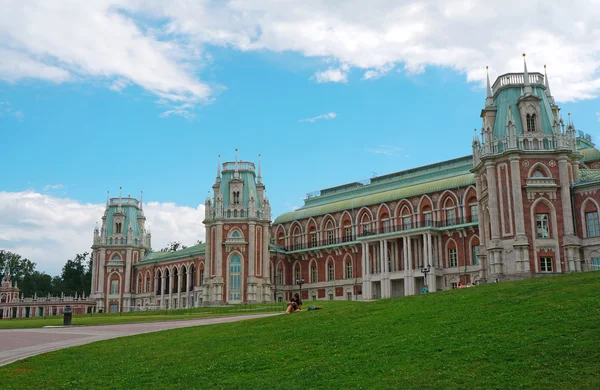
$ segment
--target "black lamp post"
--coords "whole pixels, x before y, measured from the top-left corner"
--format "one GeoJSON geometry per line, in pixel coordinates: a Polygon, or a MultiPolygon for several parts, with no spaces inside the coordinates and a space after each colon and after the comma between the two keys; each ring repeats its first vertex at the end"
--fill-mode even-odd
{"type": "Polygon", "coordinates": [[[421,266],[420,269],[424,276],[425,288],[429,291],[428,289],[427,274],[431,272],[431,265],[429,264],[425,267],[421,266]]]}
{"type": "Polygon", "coordinates": [[[300,301],[302,298],[302,284],[304,284],[305,280],[303,277],[300,277],[297,281],[296,283],[299,285],[300,291],[300,301]]]}

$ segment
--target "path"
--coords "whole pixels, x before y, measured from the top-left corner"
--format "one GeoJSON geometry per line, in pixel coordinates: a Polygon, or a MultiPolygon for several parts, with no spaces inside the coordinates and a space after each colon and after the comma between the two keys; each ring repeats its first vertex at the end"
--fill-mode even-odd
{"type": "Polygon", "coordinates": [[[224,323],[266,317],[281,314],[279,313],[269,313],[251,315],[197,319],[191,320],[139,323],[95,326],[19,329],[0,329],[0,367],[21,359],[51,351],[108,339],[139,334],[186,327],[224,323]]]}

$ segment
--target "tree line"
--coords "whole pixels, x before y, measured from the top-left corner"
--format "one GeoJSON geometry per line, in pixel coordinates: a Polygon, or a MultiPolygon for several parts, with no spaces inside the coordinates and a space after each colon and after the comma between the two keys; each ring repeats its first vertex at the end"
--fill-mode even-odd
{"type": "Polygon", "coordinates": [[[72,295],[85,293],[86,296],[90,294],[91,288],[91,270],[92,254],[85,252],[81,254],[76,254],[74,258],[66,261],[59,276],[51,276],[36,269],[37,264],[15,253],[4,250],[0,250],[0,268],[3,278],[7,267],[8,267],[12,283],[16,282],[21,294],[25,297],[33,297],[36,293],[38,297],[50,295],[72,295]]]}

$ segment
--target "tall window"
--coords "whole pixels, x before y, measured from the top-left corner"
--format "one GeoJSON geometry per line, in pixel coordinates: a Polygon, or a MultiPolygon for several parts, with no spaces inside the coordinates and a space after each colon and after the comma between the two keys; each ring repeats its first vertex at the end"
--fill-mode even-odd
{"type": "Polygon", "coordinates": [[[456,211],[453,207],[452,209],[448,209],[446,210],[446,214],[447,226],[453,225],[456,224],[456,211]]]}
{"type": "Polygon", "coordinates": [[[116,234],[121,234],[122,232],[122,223],[116,223],[116,234]]]}
{"type": "Polygon", "coordinates": [[[145,292],[150,292],[151,290],[151,281],[150,277],[146,277],[146,281],[145,292]]]}
{"type": "Polygon", "coordinates": [[[334,268],[334,264],[332,260],[331,262],[328,263],[328,279],[329,281],[333,281],[335,278],[334,268]]]}
{"type": "Polygon", "coordinates": [[[295,282],[296,282],[301,279],[301,270],[299,266],[298,265],[295,269],[295,282]]]}
{"type": "Polygon", "coordinates": [[[553,272],[552,262],[552,258],[550,257],[541,257],[540,260],[540,272],[553,272]]]}
{"type": "Polygon", "coordinates": [[[450,248],[448,252],[449,262],[449,266],[452,267],[456,267],[458,266],[457,257],[457,249],[455,248],[450,248]]]}
{"type": "Polygon", "coordinates": [[[590,237],[596,237],[600,236],[600,230],[598,213],[599,212],[595,211],[593,212],[589,212],[585,214],[587,227],[587,236],[590,237]]]}
{"type": "Polygon", "coordinates": [[[402,217],[403,229],[405,230],[409,230],[411,227],[411,217],[409,216],[404,216],[402,217]]]}
{"type": "Polygon", "coordinates": [[[424,220],[425,226],[433,226],[433,219],[431,211],[429,211],[424,213],[424,220]]]}
{"type": "Polygon", "coordinates": [[[536,115],[534,114],[527,114],[526,118],[527,130],[529,132],[533,132],[535,131],[535,127],[536,115]]]}
{"type": "Polygon", "coordinates": [[[600,271],[600,258],[592,258],[591,261],[592,267],[592,271],[600,271]]]}
{"type": "Polygon", "coordinates": [[[314,283],[318,282],[317,266],[314,263],[311,268],[311,282],[314,283]]]}
{"type": "Polygon", "coordinates": [[[137,292],[139,295],[142,291],[143,285],[141,275],[138,279],[137,288],[137,292]]]}
{"type": "Polygon", "coordinates": [[[352,262],[347,260],[345,270],[346,275],[346,279],[351,279],[353,276],[353,271],[352,262]]]}
{"type": "Polygon", "coordinates": [[[334,237],[334,233],[333,229],[327,231],[327,241],[328,245],[331,245],[335,243],[334,237]]]}
{"type": "Polygon", "coordinates": [[[238,204],[240,203],[240,195],[239,191],[235,191],[237,192],[233,192],[233,204],[237,205],[238,204]]]}
{"type": "Polygon", "coordinates": [[[200,269],[199,274],[199,281],[200,285],[203,285],[204,283],[204,269],[200,269]]]}
{"type": "Polygon", "coordinates": [[[474,245],[473,244],[471,254],[472,252],[472,264],[474,265],[478,265],[479,263],[478,257],[479,245],[474,245]]]}
{"type": "Polygon", "coordinates": [[[294,250],[302,249],[301,248],[301,238],[300,231],[298,230],[295,231],[294,240],[294,250]]]}
{"type": "Polygon", "coordinates": [[[478,212],[478,208],[477,204],[470,204],[469,206],[470,208],[471,222],[477,222],[479,219],[478,212]]]}
{"type": "Polygon", "coordinates": [[[229,272],[230,272],[229,279],[230,286],[229,287],[229,301],[241,301],[241,258],[237,255],[233,255],[230,261],[230,265],[229,272]]]}
{"type": "Polygon", "coordinates": [[[389,219],[387,219],[382,221],[383,232],[386,233],[390,232],[390,224],[389,219]]]}
{"type": "Polygon", "coordinates": [[[345,240],[347,242],[353,241],[352,240],[352,227],[350,226],[345,226],[344,230],[345,240]]]}
{"type": "Polygon", "coordinates": [[[537,237],[540,238],[548,238],[550,237],[549,228],[549,215],[547,214],[536,214],[536,219],[537,237]]]}
{"type": "Polygon", "coordinates": [[[283,285],[283,269],[279,268],[278,270],[277,268],[277,281],[276,281],[278,285],[283,285]]]}
{"type": "Polygon", "coordinates": [[[317,236],[316,232],[311,232],[310,235],[311,243],[311,247],[316,247],[317,245],[317,236]]]}
{"type": "Polygon", "coordinates": [[[117,280],[112,280],[111,283],[111,294],[118,294],[119,292],[119,281],[117,280]]]}
{"type": "Polygon", "coordinates": [[[370,222],[368,216],[365,214],[362,219],[361,221],[362,233],[363,236],[366,236],[370,234],[370,222]]]}

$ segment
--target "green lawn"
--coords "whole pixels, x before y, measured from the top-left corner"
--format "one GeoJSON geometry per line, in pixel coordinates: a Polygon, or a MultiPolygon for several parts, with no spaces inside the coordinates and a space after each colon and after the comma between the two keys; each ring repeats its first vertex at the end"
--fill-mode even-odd
{"type": "MultiPolygon", "coordinates": [[[[78,326],[89,325],[100,325],[126,323],[163,321],[237,315],[262,313],[271,312],[280,312],[285,310],[285,304],[270,304],[225,306],[193,309],[163,310],[139,312],[121,313],[108,313],[96,314],[74,315],[72,319],[72,325],[78,326]]],[[[46,326],[54,326],[63,325],[63,316],[51,316],[45,318],[41,317],[29,318],[23,318],[0,321],[0,329],[33,328],[38,328],[46,326]]]]}
{"type": "Polygon", "coordinates": [[[0,368],[1,388],[57,388],[61,389],[134,388],[171,389],[214,388],[437,388],[441,389],[600,388],[600,272],[533,279],[521,282],[492,284],[471,288],[368,303],[354,302],[321,302],[323,310],[220,325],[178,329],[105,341],[45,354],[0,368]]]}

